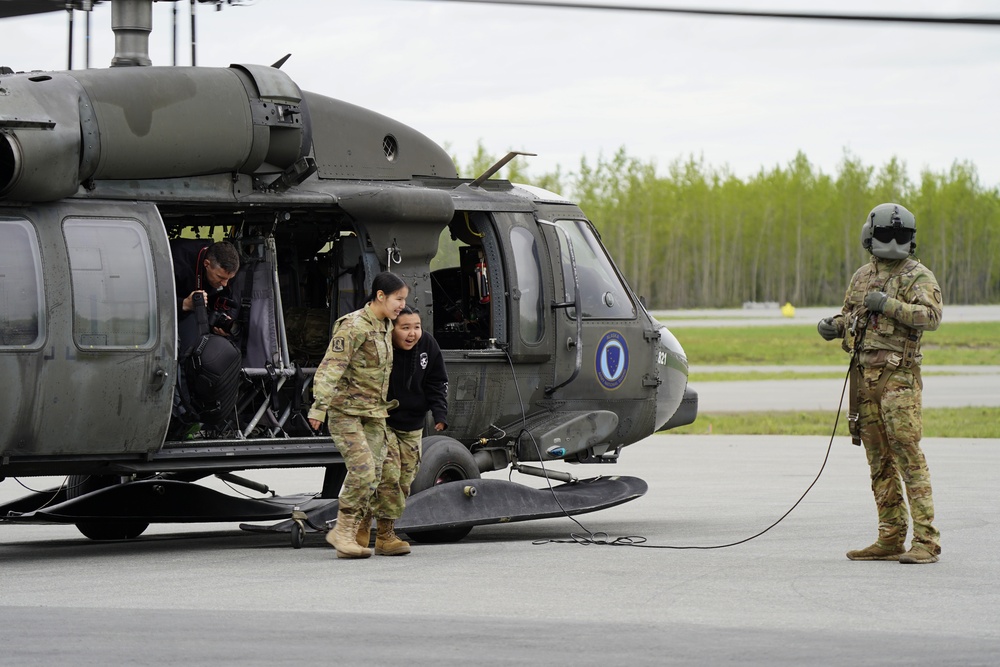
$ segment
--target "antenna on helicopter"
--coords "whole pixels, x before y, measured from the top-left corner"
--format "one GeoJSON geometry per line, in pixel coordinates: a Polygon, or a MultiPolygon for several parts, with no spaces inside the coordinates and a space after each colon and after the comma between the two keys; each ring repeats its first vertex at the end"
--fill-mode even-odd
{"type": "Polygon", "coordinates": [[[482,174],[470,183],[470,187],[478,187],[503,167],[517,156],[535,156],[538,154],[516,151],[512,151],[507,153],[504,157],[499,160],[482,174]]]}

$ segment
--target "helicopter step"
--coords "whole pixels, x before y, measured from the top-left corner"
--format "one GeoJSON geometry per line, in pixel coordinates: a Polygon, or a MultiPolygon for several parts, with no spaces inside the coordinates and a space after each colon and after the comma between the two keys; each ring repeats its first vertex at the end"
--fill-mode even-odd
{"type": "MultiPolygon", "coordinates": [[[[538,489],[501,479],[478,479],[453,481],[429,488],[409,498],[403,516],[395,522],[395,529],[420,542],[445,542],[461,540],[474,526],[568,516],[596,511],[628,502],[644,495],[648,487],[644,480],[628,476],[600,476],[547,488],[538,489]]],[[[336,518],[337,504],[331,503],[315,510],[304,510],[297,516],[270,526],[241,524],[241,529],[257,532],[293,532],[293,545],[300,546],[302,532],[322,530],[321,526],[336,518]]]]}

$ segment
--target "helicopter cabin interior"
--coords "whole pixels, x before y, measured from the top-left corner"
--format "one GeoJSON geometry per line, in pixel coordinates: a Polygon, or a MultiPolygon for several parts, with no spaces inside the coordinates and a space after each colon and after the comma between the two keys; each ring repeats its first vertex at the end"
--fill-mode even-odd
{"type": "MultiPolygon", "coordinates": [[[[426,331],[433,333],[443,350],[497,350],[496,344],[507,337],[504,299],[494,300],[492,290],[504,283],[496,234],[486,212],[460,212],[441,230],[435,256],[421,267],[408,262],[406,243],[378,252],[367,233],[339,211],[296,211],[248,217],[245,212],[232,216],[238,220],[221,224],[227,217],[200,215],[160,208],[172,249],[182,244],[208,245],[220,239],[232,242],[240,253],[241,267],[229,285],[233,317],[240,322],[232,337],[243,356],[240,396],[236,411],[239,423],[227,422],[222,433],[202,433],[202,437],[233,437],[242,438],[302,436],[311,434],[303,417],[309,401],[311,379],[325,352],[337,318],[364,306],[373,276],[387,266],[413,285],[407,304],[418,308],[426,331]]],[[[540,313],[540,302],[532,306],[540,313]]]]}
{"type": "Polygon", "coordinates": [[[3,430],[18,442],[60,442],[40,435],[52,426],[38,420],[30,400],[69,401],[80,391],[117,395],[119,404],[74,416],[73,427],[93,442],[92,452],[150,453],[156,446],[148,440],[154,413],[162,416],[168,449],[191,435],[207,443],[249,439],[300,439],[314,436],[304,417],[310,401],[312,376],[327,347],[334,321],[364,304],[373,276],[388,266],[411,286],[408,303],[420,310],[425,330],[435,336],[448,359],[469,362],[453,384],[455,419],[467,434],[487,429],[496,416],[482,404],[483,386],[509,376],[508,362],[536,364],[550,360],[558,326],[571,326],[577,314],[571,306],[553,321],[552,302],[574,300],[572,285],[579,279],[583,318],[635,318],[635,307],[585,219],[556,220],[545,233],[527,204],[523,210],[455,210],[450,221],[425,225],[419,232],[387,222],[359,223],[337,207],[248,207],[239,211],[166,202],[133,204],[128,215],[111,203],[69,200],[57,207],[27,209],[23,215],[0,217],[0,253],[5,271],[3,320],[0,324],[0,349],[38,364],[38,398],[23,398],[23,411],[3,430]],[[165,302],[176,299],[174,282],[161,279],[172,271],[169,247],[179,243],[210,244],[215,239],[231,240],[241,253],[241,269],[229,285],[236,312],[243,325],[234,339],[242,358],[238,397],[233,417],[211,428],[181,436],[167,425],[175,370],[169,361],[185,352],[171,347],[177,328],[165,302]],[[106,419],[129,419],[120,444],[101,443],[106,419]],[[497,362],[484,372],[483,361],[497,362]]]}

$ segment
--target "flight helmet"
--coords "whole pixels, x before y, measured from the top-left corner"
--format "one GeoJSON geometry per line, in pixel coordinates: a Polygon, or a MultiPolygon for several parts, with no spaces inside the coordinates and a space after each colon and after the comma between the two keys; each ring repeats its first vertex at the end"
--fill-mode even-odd
{"type": "Polygon", "coordinates": [[[915,237],[916,232],[914,215],[900,204],[886,203],[877,206],[869,213],[862,228],[861,235],[862,246],[876,257],[893,260],[906,258],[916,250],[915,237]]]}

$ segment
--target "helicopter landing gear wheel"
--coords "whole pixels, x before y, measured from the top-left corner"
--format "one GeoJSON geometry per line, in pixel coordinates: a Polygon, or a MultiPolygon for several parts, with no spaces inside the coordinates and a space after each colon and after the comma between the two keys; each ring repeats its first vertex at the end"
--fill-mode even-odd
{"type": "Polygon", "coordinates": [[[308,520],[308,515],[298,507],[294,507],[291,517],[292,521],[290,532],[291,545],[295,549],[300,549],[304,543],[306,530],[305,525],[308,520]]]}
{"type": "MultiPolygon", "coordinates": [[[[95,520],[77,522],[76,526],[83,535],[93,540],[113,540],[134,539],[145,531],[150,523],[139,521],[106,521],[95,520]]],[[[88,475],[69,475],[66,494],[68,500],[79,497],[91,492],[121,483],[120,478],[116,476],[88,475]]]]}
{"type": "MultiPolygon", "coordinates": [[[[460,442],[447,436],[434,435],[423,439],[421,462],[417,473],[411,485],[411,495],[438,485],[456,481],[480,479],[481,475],[477,463],[468,448],[460,442]]],[[[407,532],[415,541],[427,543],[442,543],[457,542],[469,534],[471,527],[451,528],[407,532]]],[[[469,485],[464,493],[470,496],[475,495],[474,486],[469,485]]]]}
{"type": "Polygon", "coordinates": [[[297,522],[293,522],[290,532],[292,548],[299,549],[303,546],[305,538],[305,532],[302,526],[297,522]]]}

